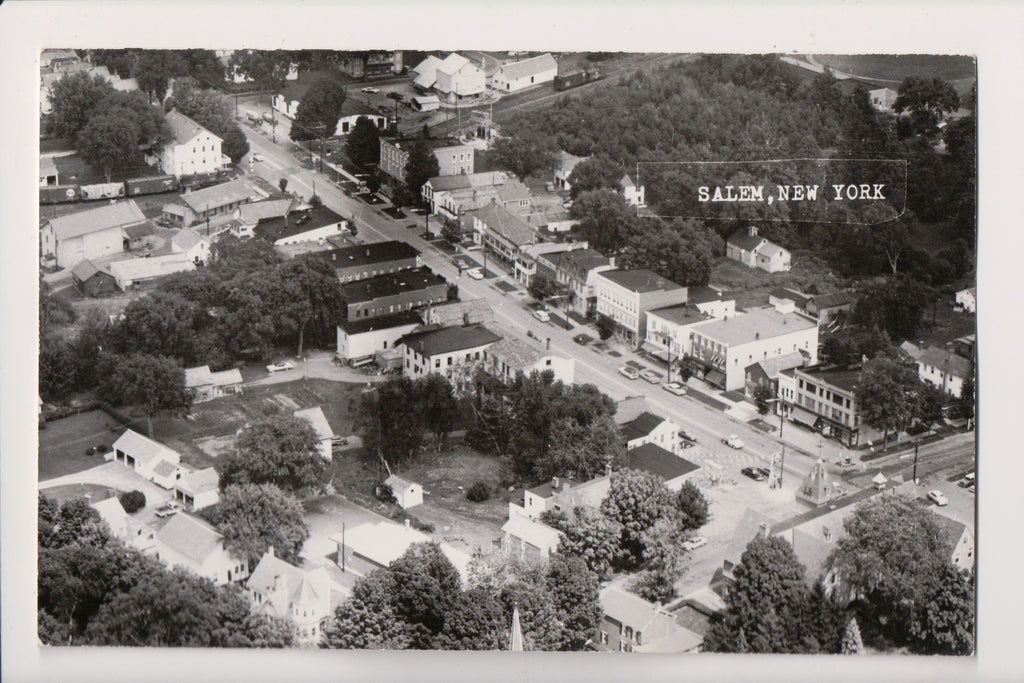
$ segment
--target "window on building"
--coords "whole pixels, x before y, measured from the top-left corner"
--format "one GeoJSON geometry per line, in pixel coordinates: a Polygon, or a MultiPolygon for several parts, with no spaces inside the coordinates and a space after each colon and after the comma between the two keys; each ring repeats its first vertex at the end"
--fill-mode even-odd
{"type": "Polygon", "coordinates": [[[440,368],[441,363],[440,360],[441,359],[435,359],[435,368],[440,368]]]}

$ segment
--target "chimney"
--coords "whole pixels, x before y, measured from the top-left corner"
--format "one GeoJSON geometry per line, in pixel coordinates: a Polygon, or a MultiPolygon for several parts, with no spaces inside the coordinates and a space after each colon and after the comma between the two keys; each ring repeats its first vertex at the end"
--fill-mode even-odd
{"type": "Polygon", "coordinates": [[[755,226],[751,226],[749,227],[748,228],[748,236],[757,236],[758,234],[758,228],[755,226]]]}
{"type": "Polygon", "coordinates": [[[760,335],[759,331],[756,331],[755,334],[755,340],[756,340],[760,339],[760,335]]]}
{"type": "Polygon", "coordinates": [[[547,338],[546,339],[546,350],[550,350],[551,338],[549,337],[547,338]]]}
{"type": "Polygon", "coordinates": [[[270,545],[267,550],[267,554],[268,554],[272,557],[276,557],[275,553],[275,549],[273,545],[270,545]]]}
{"type": "Polygon", "coordinates": [[[405,519],[404,521],[404,525],[406,529],[410,529],[411,528],[411,524],[409,519],[405,519]]]}
{"type": "Polygon", "coordinates": [[[770,529],[768,524],[763,522],[759,524],[758,537],[766,539],[769,537],[770,529]]]}
{"type": "Polygon", "coordinates": [[[564,493],[568,491],[570,486],[570,482],[568,481],[563,481],[561,485],[561,489],[564,493]]]}
{"type": "Polygon", "coordinates": [[[275,575],[273,581],[273,592],[277,592],[284,589],[283,581],[283,577],[280,575],[275,575]]]}
{"type": "Polygon", "coordinates": [[[552,485],[554,489],[558,489],[560,484],[560,478],[556,476],[552,478],[552,485]]]}

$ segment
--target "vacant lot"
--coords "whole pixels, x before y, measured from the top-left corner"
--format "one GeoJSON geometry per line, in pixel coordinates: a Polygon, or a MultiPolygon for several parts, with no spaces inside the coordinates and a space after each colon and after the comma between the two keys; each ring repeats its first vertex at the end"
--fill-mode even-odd
{"type": "Polygon", "coordinates": [[[109,447],[124,430],[124,426],[108,414],[100,410],[95,410],[46,423],[39,433],[38,477],[42,481],[91,468],[103,462],[102,455],[85,455],[86,449],[101,445],[109,447]]]}
{"type": "Polygon", "coordinates": [[[814,289],[823,294],[842,288],[843,283],[828,267],[823,261],[802,253],[798,253],[793,255],[793,266],[791,272],[770,273],[757,269],[747,267],[731,259],[721,257],[713,264],[710,282],[735,295],[737,308],[748,308],[767,305],[769,291],[778,287],[788,287],[807,292],[814,289]]]}
{"type": "Polygon", "coordinates": [[[949,81],[976,77],[976,64],[973,58],[964,56],[946,55],[814,55],[817,61],[843,72],[871,79],[899,82],[908,76],[927,78],[939,78],[949,81]]]}

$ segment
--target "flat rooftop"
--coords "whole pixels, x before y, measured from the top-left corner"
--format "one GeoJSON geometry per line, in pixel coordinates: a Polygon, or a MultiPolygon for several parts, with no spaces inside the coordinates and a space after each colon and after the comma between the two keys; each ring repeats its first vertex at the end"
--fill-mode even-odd
{"type": "Polygon", "coordinates": [[[342,285],[342,297],[348,304],[364,302],[383,297],[396,295],[405,292],[421,290],[440,285],[447,285],[447,281],[427,268],[423,267],[382,275],[342,285]]]}
{"type": "Polygon", "coordinates": [[[728,346],[742,345],[759,339],[762,340],[816,328],[818,323],[795,313],[781,313],[773,307],[766,307],[728,317],[705,322],[695,329],[698,334],[728,346]]]}

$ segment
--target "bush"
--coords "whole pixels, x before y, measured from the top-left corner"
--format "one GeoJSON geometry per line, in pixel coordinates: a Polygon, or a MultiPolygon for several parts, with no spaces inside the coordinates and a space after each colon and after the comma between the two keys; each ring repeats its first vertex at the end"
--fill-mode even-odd
{"type": "Polygon", "coordinates": [[[133,513],[145,507],[146,503],[146,499],[144,493],[136,490],[122,494],[119,498],[120,503],[127,513],[133,513]]]}
{"type": "Polygon", "coordinates": [[[397,504],[397,500],[390,485],[381,482],[375,489],[375,494],[378,500],[387,504],[397,504]]]}
{"type": "Polygon", "coordinates": [[[487,484],[483,482],[476,482],[466,490],[466,499],[472,502],[483,502],[489,499],[490,495],[490,490],[487,484]]]}

